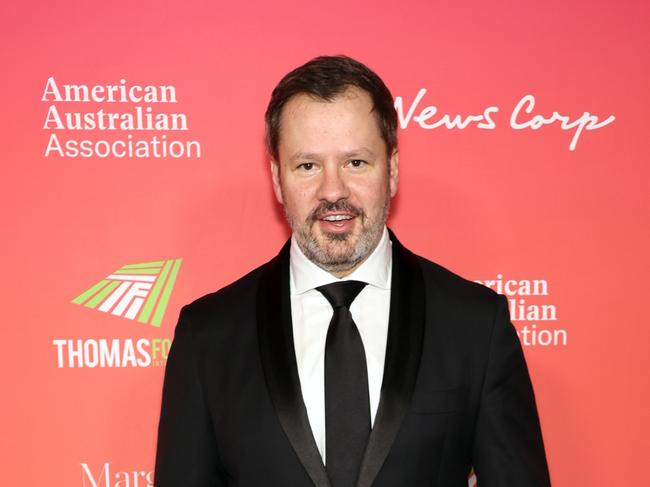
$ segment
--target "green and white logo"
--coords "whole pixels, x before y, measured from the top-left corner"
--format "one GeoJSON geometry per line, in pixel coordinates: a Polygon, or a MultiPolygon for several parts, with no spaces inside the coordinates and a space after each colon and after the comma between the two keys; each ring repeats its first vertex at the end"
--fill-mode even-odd
{"type": "Polygon", "coordinates": [[[162,321],[181,263],[181,258],[160,261],[139,263],[126,265],[117,270],[72,300],[73,303],[133,320],[159,327],[162,321]]]}

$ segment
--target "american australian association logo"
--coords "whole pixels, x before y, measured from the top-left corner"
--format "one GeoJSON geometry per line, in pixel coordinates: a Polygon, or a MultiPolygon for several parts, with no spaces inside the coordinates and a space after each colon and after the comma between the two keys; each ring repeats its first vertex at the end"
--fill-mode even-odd
{"type": "MultiPolygon", "coordinates": [[[[181,266],[182,259],[170,259],[124,265],[72,299],[72,303],[101,312],[160,328],[181,266]]],[[[138,338],[81,338],[71,339],[55,338],[52,342],[56,350],[57,368],[115,368],[161,366],[165,364],[171,343],[171,338],[147,337],[138,338]]]]}

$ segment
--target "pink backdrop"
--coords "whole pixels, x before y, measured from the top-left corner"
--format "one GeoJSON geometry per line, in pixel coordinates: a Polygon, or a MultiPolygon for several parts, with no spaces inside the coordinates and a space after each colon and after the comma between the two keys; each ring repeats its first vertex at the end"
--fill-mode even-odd
{"type": "Polygon", "coordinates": [[[2,254],[5,259],[1,291],[4,320],[1,337],[2,403],[2,485],[146,487],[153,464],[166,340],[172,337],[180,306],[203,294],[218,289],[274,255],[289,234],[271,192],[263,141],[263,114],[271,89],[285,72],[317,55],[343,53],[359,58],[382,75],[403,107],[400,187],[390,223],[402,241],[415,251],[473,280],[504,282],[503,291],[529,311],[514,322],[519,330],[527,329],[525,349],[536,391],[553,484],[560,487],[637,485],[643,482],[648,445],[648,339],[645,279],[649,269],[649,146],[647,142],[650,28],[648,2],[641,1],[451,2],[327,2],[145,2],[11,1],[0,5],[2,78],[1,161],[2,254]],[[73,300],[108,276],[133,275],[123,265],[182,259],[174,282],[154,268],[144,271],[165,290],[154,303],[161,323],[110,312],[73,300]],[[153,112],[182,114],[188,130],[87,129],[59,128],[51,113],[134,113],[137,107],[153,112]],[[60,89],[65,85],[145,85],[173,87],[176,103],[61,101],[45,89],[51,76],[60,89]],[[108,144],[140,140],[148,147],[153,137],[183,143],[193,141],[200,151],[177,157],[100,157],[108,144]],[[50,149],[53,138],[61,142],[86,140],[100,152],[88,157],[64,156],[50,149]],[[98,347],[110,345],[123,361],[94,366],[98,347]],[[525,294],[526,282],[535,280],[540,292],[525,294]],[[560,119],[533,129],[544,117],[560,119]]]}

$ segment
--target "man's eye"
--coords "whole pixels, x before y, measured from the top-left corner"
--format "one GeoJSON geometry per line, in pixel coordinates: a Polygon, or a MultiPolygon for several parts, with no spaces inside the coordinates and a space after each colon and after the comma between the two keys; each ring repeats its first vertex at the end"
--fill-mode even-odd
{"type": "Polygon", "coordinates": [[[364,160],[354,159],[355,160],[350,160],[349,163],[351,166],[356,168],[360,167],[365,164],[365,162],[364,160]]]}
{"type": "Polygon", "coordinates": [[[303,170],[308,171],[312,170],[314,167],[314,163],[308,162],[307,163],[303,163],[298,166],[298,168],[303,170]]]}

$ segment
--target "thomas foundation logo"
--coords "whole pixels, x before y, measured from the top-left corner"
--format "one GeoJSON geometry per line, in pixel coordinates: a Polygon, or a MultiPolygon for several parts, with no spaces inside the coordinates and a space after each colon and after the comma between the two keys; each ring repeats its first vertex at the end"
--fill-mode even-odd
{"type": "MultiPolygon", "coordinates": [[[[181,259],[165,260],[124,265],[73,299],[72,303],[127,319],[151,325],[156,328],[160,328],[181,264],[181,259]]],[[[171,338],[157,338],[142,337],[138,338],[61,339],[57,338],[52,341],[55,348],[58,368],[119,368],[161,366],[165,365],[171,342],[171,338]]]]}
{"type": "Polygon", "coordinates": [[[73,303],[133,320],[159,327],[161,323],[181,264],[181,259],[125,265],[72,300],[73,303]]]}

